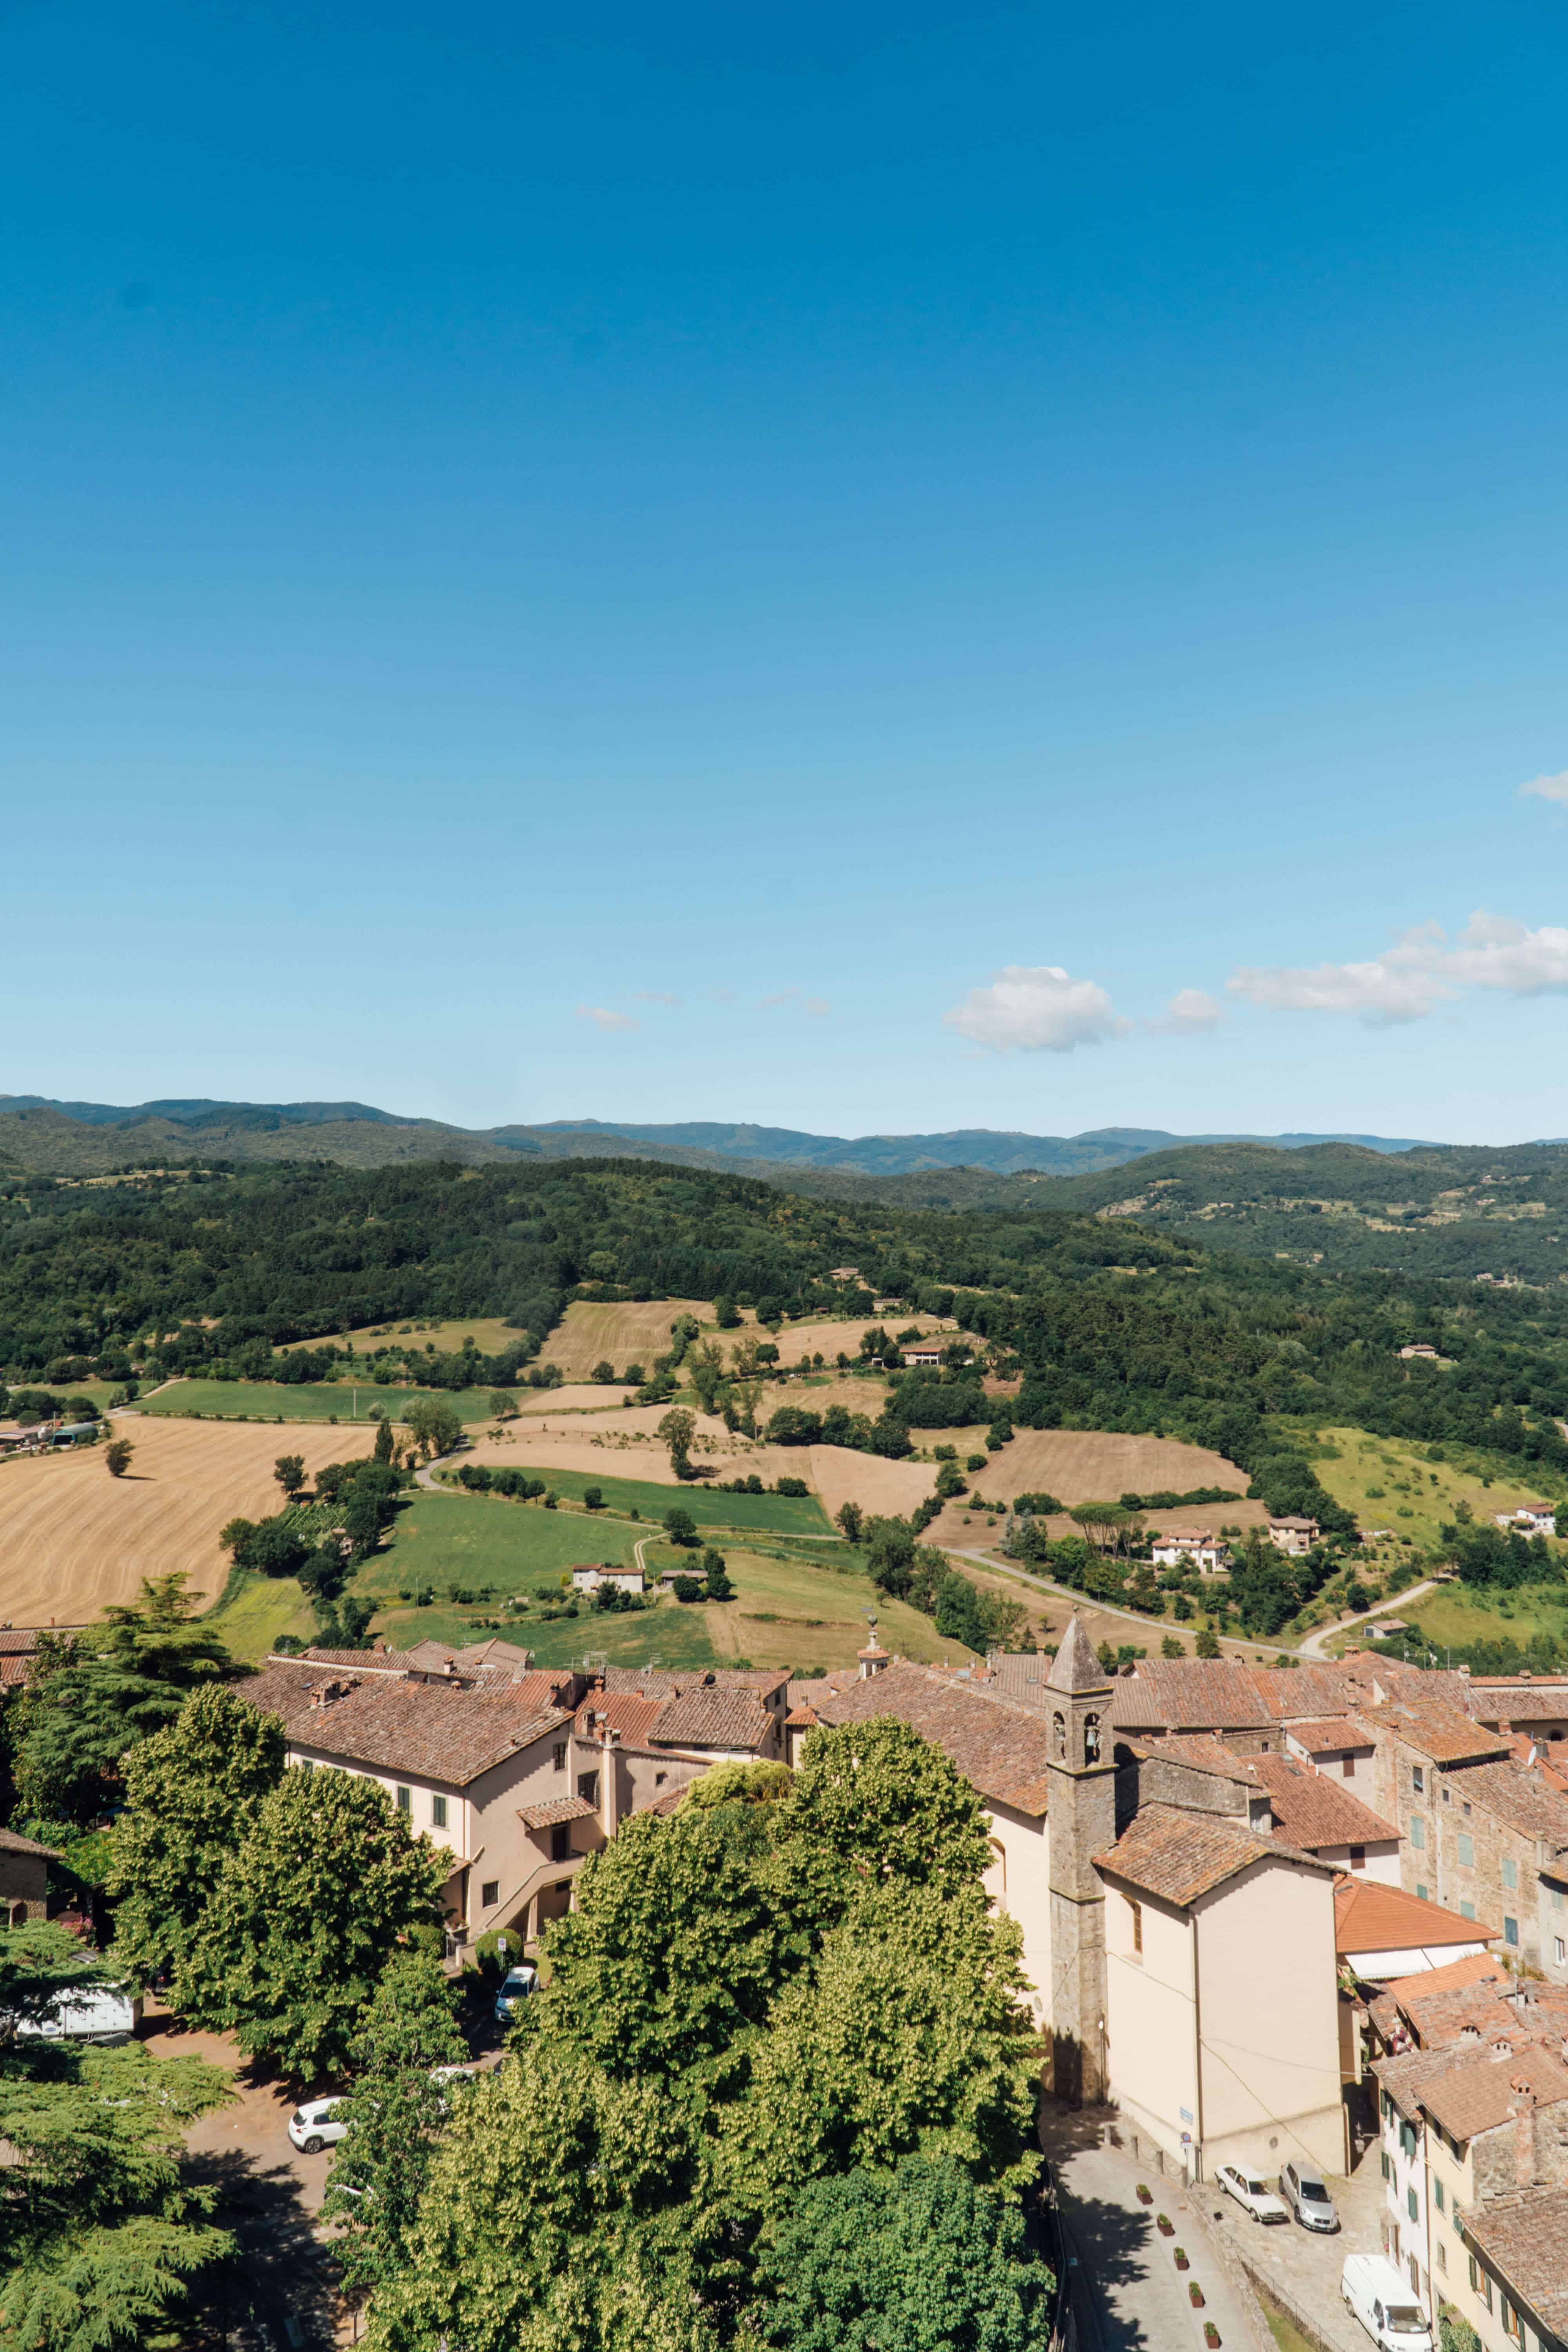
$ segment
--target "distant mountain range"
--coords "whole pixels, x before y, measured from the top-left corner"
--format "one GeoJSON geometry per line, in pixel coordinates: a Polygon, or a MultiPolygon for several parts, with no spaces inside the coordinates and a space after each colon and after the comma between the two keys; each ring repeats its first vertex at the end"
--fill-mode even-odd
{"type": "Polygon", "coordinates": [[[132,1164],[191,1159],[312,1159],[361,1166],[446,1157],[491,1164],[516,1154],[553,1158],[604,1156],[650,1158],[777,1179],[811,1169],[879,1179],[963,1168],[994,1175],[1082,1176],[1174,1150],[1242,1142],[1291,1151],[1328,1143],[1349,1144],[1386,1155],[1426,1148],[1414,1139],[1360,1135],[1177,1136],[1163,1130],[1110,1128],[1063,1138],[981,1129],[854,1139],[742,1123],[700,1122],[558,1121],[471,1130],[426,1118],[405,1118],[359,1102],[257,1104],[202,1098],[166,1098],[124,1107],[13,1094],[0,1097],[0,1169],[65,1175],[100,1173],[132,1164]]]}

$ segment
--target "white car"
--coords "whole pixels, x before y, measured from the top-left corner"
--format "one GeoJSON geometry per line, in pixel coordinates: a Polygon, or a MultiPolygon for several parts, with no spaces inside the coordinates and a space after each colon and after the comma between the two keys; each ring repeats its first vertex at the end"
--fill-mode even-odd
{"type": "Polygon", "coordinates": [[[346,2102],[342,2095],[320,2098],[302,2104],[289,2118],[287,2128],[289,2137],[293,2147],[301,2153],[314,2156],[326,2147],[342,2141],[350,2127],[339,2111],[346,2102]]]}
{"type": "Polygon", "coordinates": [[[494,2015],[499,2022],[510,2021],[516,2003],[532,1994],[537,1990],[537,1971],[532,1964],[524,1962],[514,1966],[509,1972],[498,1991],[494,2004],[494,2015]]]}
{"type": "Polygon", "coordinates": [[[1216,2168],[1215,2178],[1219,2186],[1244,2208],[1255,2221],[1288,2224],[1290,2217],[1286,2204],[1268,2185],[1261,2174],[1228,2164],[1223,2164],[1216,2168]]]}

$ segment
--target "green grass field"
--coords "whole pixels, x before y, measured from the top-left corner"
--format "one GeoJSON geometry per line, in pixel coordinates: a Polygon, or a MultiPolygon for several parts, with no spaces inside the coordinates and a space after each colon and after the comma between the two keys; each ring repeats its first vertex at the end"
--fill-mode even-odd
{"type": "Polygon", "coordinates": [[[1549,1476],[1543,1487],[1539,1471],[1473,1449],[1447,1444],[1439,1449],[1444,1458],[1434,1462],[1429,1446],[1374,1436],[1353,1427],[1331,1427],[1303,1433],[1305,1445],[1320,1481],[1336,1500],[1352,1510],[1363,1529],[1385,1525],[1394,1531],[1394,1542],[1383,1548],[1390,1555],[1406,1548],[1397,1540],[1407,1536],[1419,1549],[1437,1545],[1441,1522],[1453,1520],[1458,1501],[1467,1498],[1478,1518],[1555,1492],[1556,1481],[1549,1476]]]}
{"type": "Polygon", "coordinates": [[[273,1648],[279,1634],[293,1633],[305,1643],[314,1637],[316,1622],[310,1606],[297,1580],[241,1574],[232,1577],[229,1591],[207,1621],[237,1658],[256,1664],[273,1648]]]}
{"type": "MultiPolygon", "coordinates": [[[[369,1422],[372,1403],[380,1405],[382,1417],[400,1418],[412,1396],[426,1392],[404,1387],[382,1388],[371,1383],[281,1383],[203,1381],[195,1379],[177,1381],[140,1401],[136,1409],[151,1415],[293,1422],[369,1422]]],[[[491,1420],[489,1389],[436,1392],[453,1406],[466,1425],[491,1420]]]]}
{"type": "MultiPolygon", "coordinates": [[[[666,1512],[674,1507],[687,1509],[698,1528],[731,1528],[741,1531],[828,1537],[836,1535],[817,1498],[723,1494],[699,1483],[679,1487],[619,1478],[603,1474],[554,1469],[532,1462],[523,1465],[531,1475],[542,1477],[563,1501],[580,1502],[585,1488],[597,1486],[603,1494],[605,1511],[626,1515],[637,1510],[643,1521],[661,1526],[666,1512]]],[[[541,1505],[512,1506],[498,1498],[489,1508],[540,1510],[541,1505]]]]}
{"type": "Polygon", "coordinates": [[[1560,1643],[1568,1637],[1568,1584],[1524,1587],[1484,1595],[1458,1583],[1446,1585],[1405,1609],[1395,1604],[1393,1613],[1419,1627],[1434,1649],[1511,1639],[1523,1647],[1536,1633],[1546,1632],[1560,1643]]]}

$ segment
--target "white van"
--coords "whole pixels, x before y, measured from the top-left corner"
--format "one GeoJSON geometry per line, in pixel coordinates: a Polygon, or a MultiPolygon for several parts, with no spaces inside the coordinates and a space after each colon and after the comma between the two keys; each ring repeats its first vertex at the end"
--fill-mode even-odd
{"type": "Polygon", "coordinates": [[[61,1996],[35,2020],[18,2020],[16,2030],[17,2039],[80,2040],[107,2044],[130,2041],[142,2016],[142,2002],[119,1987],[88,1986],[70,1995],[61,1996]]]}
{"type": "Polygon", "coordinates": [[[1354,2254],[1346,2258],[1342,2275],[1342,2298],[1383,2352],[1433,2352],[1430,2327],[1418,2298],[1394,2263],[1383,2255],[1354,2254]]]}

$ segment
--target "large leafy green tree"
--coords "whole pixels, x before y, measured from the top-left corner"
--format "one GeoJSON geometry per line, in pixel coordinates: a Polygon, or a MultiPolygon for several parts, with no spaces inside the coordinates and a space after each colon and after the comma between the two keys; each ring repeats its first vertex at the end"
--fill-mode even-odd
{"type": "Polygon", "coordinates": [[[139,1601],[107,1609],[102,1623],[70,1640],[42,1644],[35,1675],[18,1702],[15,1771],[22,1815],[44,1835],[69,1836],[121,1798],[126,1752],[174,1719],[191,1690],[216,1684],[241,1673],[218,1635],[197,1617],[184,1572],[143,1581],[139,1601]]]}
{"type": "Polygon", "coordinates": [[[289,1769],[257,1808],[250,1828],[225,1865],[175,1990],[184,2012],[205,2024],[235,2032],[241,2047],[301,2078],[317,2079],[342,2070],[388,1958],[402,1940],[438,1923],[437,1898],[451,1868],[450,1854],[412,1833],[377,1783],[341,1770],[289,1769]]]}
{"type": "Polygon", "coordinates": [[[942,1752],[898,1718],[879,1716],[863,1722],[814,1731],[806,1741],[787,1812],[791,1830],[880,1879],[891,1878],[952,1890],[979,1882],[991,1859],[984,1811],[976,1793],[942,1752]]]}
{"type": "Polygon", "coordinates": [[[538,2033],[456,2104],[411,2240],[408,2267],[373,2301],[367,2340],[372,2352],[429,2352],[445,2341],[472,2352],[716,2352],[718,2338],[694,2292],[698,2254],[675,2203],[692,2161],[689,2137],[660,2083],[612,2081],[567,2045],[538,2033]]]}
{"type": "Polygon", "coordinates": [[[192,1951],[228,1857],[243,1844],[264,1798],[279,1784],[284,1771],[285,1740],[282,1724],[220,1685],[193,1692],[174,1722],[132,1749],[124,1763],[127,1811],[115,1827],[108,1893],[115,1901],[116,1960],[142,1979],[170,1969],[178,1976],[192,1951]]]}
{"type": "Polygon", "coordinates": [[[86,1955],[63,1930],[41,1923],[0,1933],[0,2137],[7,2145],[7,2161],[0,2170],[0,2326],[5,2343],[43,2352],[129,2352],[156,2338],[184,2301],[189,2278],[231,2251],[231,2240],[210,2221],[216,2190],[192,2185],[181,2168],[184,2137],[190,2123],[231,2095],[226,2072],[192,2058],[155,2061],[139,2045],[114,2050],[17,2038],[17,2025],[37,2020],[60,1995],[110,1980],[113,1971],[86,1955]]]}
{"type": "Polygon", "coordinates": [[[805,2187],[780,2224],[766,2265],[777,2299],[762,2318],[761,2333],[786,2352],[1043,2352],[1049,2340],[1050,2271],[1027,2258],[1016,2204],[977,2185],[956,2162],[907,2157],[894,2171],[861,2167],[805,2187]]]}
{"type": "Polygon", "coordinates": [[[364,2013],[350,2055],[356,2071],[353,2096],[346,2108],[347,2137],[338,2144],[322,2212],[342,2228],[337,2254],[349,2293],[363,2294],[395,2277],[409,2263],[409,2238],[438,2136],[453,2099],[467,2095],[458,2080],[446,2084],[433,2079],[433,2070],[462,2062],[468,2053],[454,2016],[454,1996],[434,1949],[416,1948],[397,1954],[389,1964],[364,2013]]]}

